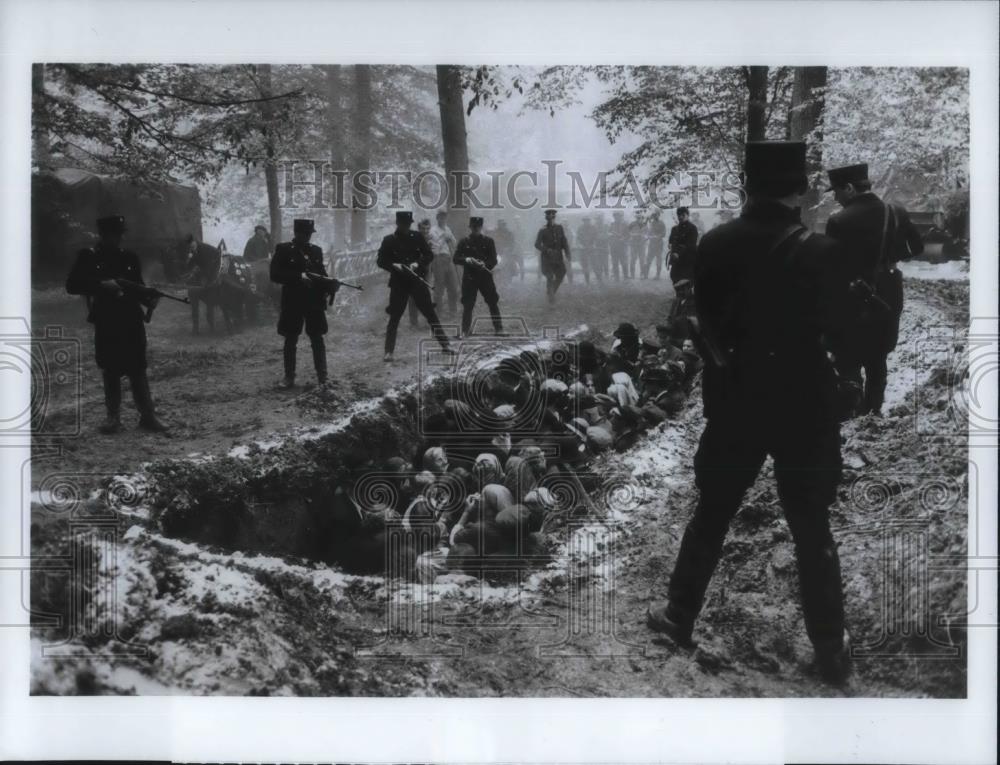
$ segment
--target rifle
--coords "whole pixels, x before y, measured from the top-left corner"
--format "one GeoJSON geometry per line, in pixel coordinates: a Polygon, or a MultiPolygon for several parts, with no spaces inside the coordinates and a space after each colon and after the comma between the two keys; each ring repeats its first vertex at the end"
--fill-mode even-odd
{"type": "Polygon", "coordinates": [[[314,273],[306,272],[306,276],[310,282],[321,287],[328,297],[328,305],[332,305],[334,300],[337,289],[341,286],[348,287],[359,291],[363,291],[363,287],[359,285],[355,285],[347,283],[335,278],[314,273]]]}
{"type": "Polygon", "coordinates": [[[309,280],[321,285],[325,286],[329,289],[338,288],[342,286],[361,291],[363,291],[363,286],[351,284],[332,277],[314,273],[308,273],[309,280]]]}
{"type": "Polygon", "coordinates": [[[402,270],[421,282],[430,289],[432,288],[430,283],[428,282],[419,275],[413,267],[406,264],[399,264],[402,270]]]}
{"type": "Polygon", "coordinates": [[[155,306],[146,304],[156,298],[164,298],[186,304],[190,304],[189,298],[176,296],[162,291],[153,287],[118,277],[115,281],[125,294],[132,294],[146,309],[143,322],[150,323],[155,306]]]}
{"type": "Polygon", "coordinates": [[[726,369],[729,365],[726,353],[712,333],[694,316],[685,317],[689,327],[691,337],[702,358],[718,370],[726,369]]]}

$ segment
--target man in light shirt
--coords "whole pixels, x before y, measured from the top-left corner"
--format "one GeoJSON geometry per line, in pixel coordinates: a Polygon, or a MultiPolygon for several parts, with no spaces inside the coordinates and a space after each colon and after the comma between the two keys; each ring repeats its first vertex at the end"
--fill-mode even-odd
{"type": "Polygon", "coordinates": [[[447,212],[442,210],[436,214],[436,225],[431,227],[428,238],[430,246],[434,256],[432,267],[434,290],[434,303],[440,307],[443,295],[447,290],[448,306],[448,316],[456,315],[459,294],[457,273],[452,260],[453,254],[457,243],[456,238],[447,224],[447,212]]]}

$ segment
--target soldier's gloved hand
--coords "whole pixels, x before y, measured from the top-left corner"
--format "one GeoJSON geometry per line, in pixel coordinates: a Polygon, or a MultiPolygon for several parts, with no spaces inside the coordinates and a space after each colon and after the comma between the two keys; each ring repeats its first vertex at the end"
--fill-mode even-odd
{"type": "Polygon", "coordinates": [[[308,283],[312,281],[312,274],[309,272],[302,272],[301,277],[301,281],[308,283]]]}
{"type": "Polygon", "coordinates": [[[102,280],[99,284],[102,289],[116,297],[123,295],[123,290],[116,280],[112,279],[108,279],[106,280],[102,280]]]}
{"type": "Polygon", "coordinates": [[[396,271],[403,272],[404,268],[402,264],[398,263],[393,263],[392,266],[396,271]]]}

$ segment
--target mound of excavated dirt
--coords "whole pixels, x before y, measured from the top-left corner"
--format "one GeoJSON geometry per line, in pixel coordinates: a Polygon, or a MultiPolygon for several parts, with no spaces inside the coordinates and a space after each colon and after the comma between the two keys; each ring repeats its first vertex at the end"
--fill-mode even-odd
{"type": "MultiPolygon", "coordinates": [[[[150,518],[139,508],[121,515],[127,530],[111,557],[94,547],[103,563],[100,575],[75,596],[108,619],[106,589],[117,591],[117,638],[101,634],[75,641],[91,654],[86,658],[39,659],[40,644],[65,633],[37,626],[32,690],[36,693],[111,693],[416,695],[811,696],[835,694],[807,670],[811,653],[800,620],[795,562],[769,467],[764,470],[733,526],[698,632],[699,650],[690,653],[657,643],[643,625],[647,601],[664,593],[681,533],[695,501],[689,462],[702,428],[697,394],[678,417],[650,431],[629,453],[605,455],[590,465],[592,490],[613,523],[611,537],[582,527],[560,528],[554,558],[513,582],[446,573],[428,585],[344,573],[324,561],[316,510],[366,460],[411,453],[418,440],[415,399],[402,394],[360,411],[342,427],[320,428],[310,437],[242,447],[229,456],[152,464],[147,471],[154,500],[150,518]]],[[[844,426],[845,479],[832,515],[841,556],[849,625],[859,654],[848,696],[962,696],[965,685],[964,641],[967,461],[951,355],[926,355],[920,342],[934,327],[964,328],[969,289],[959,282],[907,281],[908,304],[898,350],[891,359],[887,417],[858,419],[844,426]]],[[[61,611],[69,594],[54,573],[32,576],[32,603],[36,611],[61,611]]],[[[65,536],[42,526],[31,534],[35,553],[65,553],[65,536]]],[[[309,402],[316,412],[338,411],[340,401],[309,402]]]]}

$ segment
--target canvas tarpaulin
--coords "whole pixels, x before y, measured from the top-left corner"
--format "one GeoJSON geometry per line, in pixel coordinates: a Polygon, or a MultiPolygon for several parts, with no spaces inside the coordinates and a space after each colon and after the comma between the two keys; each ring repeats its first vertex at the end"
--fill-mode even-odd
{"type": "Polygon", "coordinates": [[[32,179],[32,270],[35,279],[63,278],[78,248],[92,245],[96,238],[95,219],[108,215],[124,215],[128,228],[124,246],[137,252],[146,268],[159,263],[164,250],[191,233],[200,240],[202,235],[200,197],[196,187],[176,184],[159,184],[139,185],[128,180],[99,175],[83,170],[65,168],[49,172],[35,173],[32,179]]]}

